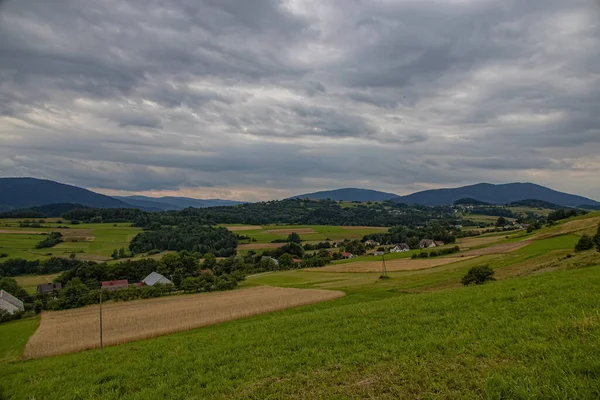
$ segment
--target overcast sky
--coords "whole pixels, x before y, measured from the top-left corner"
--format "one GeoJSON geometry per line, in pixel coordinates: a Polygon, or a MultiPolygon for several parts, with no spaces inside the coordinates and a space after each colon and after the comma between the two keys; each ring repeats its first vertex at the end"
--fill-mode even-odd
{"type": "Polygon", "coordinates": [[[109,194],[177,195],[252,200],[279,198],[310,191],[346,187],[363,187],[405,194],[418,190],[483,182],[529,181],[600,200],[600,4],[598,0],[337,0],[293,0],[285,1],[247,0],[7,0],[0,4],[0,176],[33,176],[78,185],[109,194]]]}

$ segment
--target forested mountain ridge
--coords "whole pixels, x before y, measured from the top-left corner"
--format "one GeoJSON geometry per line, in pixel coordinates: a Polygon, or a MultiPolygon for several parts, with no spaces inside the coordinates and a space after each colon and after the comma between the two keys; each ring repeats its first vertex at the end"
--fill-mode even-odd
{"type": "Polygon", "coordinates": [[[561,192],[542,186],[531,183],[516,183],[500,184],[481,183],[457,188],[437,189],[423,191],[404,196],[400,196],[391,200],[396,203],[417,204],[433,206],[453,204],[455,201],[466,198],[471,198],[479,201],[497,205],[506,204],[524,200],[538,200],[563,206],[572,207],[577,207],[583,205],[588,205],[595,206],[600,205],[600,203],[594,200],[580,196],[561,192]]]}
{"type": "Polygon", "coordinates": [[[49,204],[66,203],[73,203],[80,204],[84,206],[102,208],[127,208],[132,206],[123,201],[78,187],[48,180],[33,178],[0,178],[0,211],[8,211],[18,209],[40,206],[49,204]]]}
{"type": "Polygon", "coordinates": [[[325,200],[329,199],[335,201],[358,201],[362,202],[371,201],[385,201],[397,197],[397,194],[383,192],[369,189],[351,188],[341,188],[343,189],[338,189],[326,191],[321,191],[299,195],[289,198],[292,199],[308,199],[325,200]]]}

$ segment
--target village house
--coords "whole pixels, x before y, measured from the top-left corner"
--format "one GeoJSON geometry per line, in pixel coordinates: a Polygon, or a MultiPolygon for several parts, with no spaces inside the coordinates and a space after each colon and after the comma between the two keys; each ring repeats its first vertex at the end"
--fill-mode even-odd
{"type": "Polygon", "coordinates": [[[410,251],[410,247],[408,244],[404,243],[400,243],[398,244],[390,250],[390,252],[395,253],[401,252],[405,252],[410,251]]]}
{"type": "Polygon", "coordinates": [[[153,272],[150,274],[142,280],[142,283],[148,286],[152,286],[156,284],[172,284],[172,282],[168,279],[162,275],[156,272],[153,272]]]}
{"type": "Polygon", "coordinates": [[[341,258],[344,259],[350,259],[354,257],[355,256],[351,253],[347,252],[340,252],[341,258]]]}
{"type": "Polygon", "coordinates": [[[431,248],[436,247],[436,244],[434,240],[426,239],[422,239],[419,243],[419,248],[431,248]]]}
{"type": "Polygon", "coordinates": [[[23,302],[10,294],[4,290],[0,290],[0,308],[6,311],[10,314],[14,314],[15,312],[24,311],[24,306],[23,302]]]}
{"type": "Polygon", "coordinates": [[[101,286],[102,290],[114,291],[123,289],[127,289],[129,286],[128,280],[115,280],[111,281],[103,281],[101,282],[101,286]]]}
{"type": "Polygon", "coordinates": [[[37,286],[37,294],[40,295],[44,295],[63,290],[62,289],[62,284],[60,283],[48,283],[44,284],[41,284],[37,286]]]}

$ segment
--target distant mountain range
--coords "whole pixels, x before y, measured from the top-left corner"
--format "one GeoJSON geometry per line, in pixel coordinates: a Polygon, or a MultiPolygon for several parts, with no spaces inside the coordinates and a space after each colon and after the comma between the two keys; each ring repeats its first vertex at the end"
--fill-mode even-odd
{"type": "Polygon", "coordinates": [[[245,203],[243,202],[230,200],[216,199],[198,199],[183,197],[168,197],[170,196],[156,198],[145,196],[114,196],[115,198],[125,202],[133,206],[141,208],[153,208],[161,210],[181,210],[189,207],[200,208],[223,206],[231,206],[245,203]]]}
{"type": "Polygon", "coordinates": [[[0,211],[6,211],[58,203],[75,203],[90,207],[103,208],[132,208],[130,205],[118,199],[97,193],[78,187],[47,180],[32,178],[0,178],[0,211]]]}
{"type": "Polygon", "coordinates": [[[507,204],[524,200],[541,200],[550,203],[571,207],[576,207],[585,205],[596,206],[600,205],[600,203],[591,199],[580,196],[556,191],[543,186],[531,183],[520,183],[498,184],[481,183],[457,188],[426,190],[405,196],[400,196],[391,200],[398,203],[417,204],[432,206],[450,204],[460,199],[469,198],[484,202],[491,204],[507,204]]]}
{"type": "Polygon", "coordinates": [[[189,207],[201,208],[219,206],[230,206],[244,203],[238,201],[215,199],[206,200],[182,197],[165,197],[155,198],[143,196],[126,196],[122,197],[116,196],[112,197],[74,186],[53,181],[34,178],[0,178],[0,212],[29,208],[51,204],[70,203],[96,208],[136,208],[152,212],[168,210],[179,210],[189,207]]]}
{"type": "MultiPolygon", "coordinates": [[[[368,189],[348,188],[310,193],[291,197],[306,199],[331,199],[337,201],[392,201],[397,203],[418,204],[430,206],[453,204],[457,201],[467,201],[472,203],[507,204],[525,201],[528,205],[539,201],[538,206],[543,206],[548,204],[572,207],[588,206],[590,208],[600,208],[600,202],[580,196],[556,191],[533,183],[520,183],[498,184],[481,183],[473,185],[455,188],[427,190],[404,196],[368,189]]],[[[244,202],[218,199],[198,199],[183,197],[164,197],[156,198],[144,196],[133,196],[111,197],[74,186],[47,180],[32,178],[0,178],[0,212],[60,203],[80,204],[87,207],[104,208],[138,208],[147,211],[180,210],[189,207],[202,208],[207,207],[239,205],[244,202]]]]}
{"type": "Polygon", "coordinates": [[[336,201],[384,201],[393,199],[399,197],[396,194],[367,189],[349,188],[343,188],[334,190],[314,192],[291,197],[293,199],[308,199],[323,200],[330,199],[336,201]]]}

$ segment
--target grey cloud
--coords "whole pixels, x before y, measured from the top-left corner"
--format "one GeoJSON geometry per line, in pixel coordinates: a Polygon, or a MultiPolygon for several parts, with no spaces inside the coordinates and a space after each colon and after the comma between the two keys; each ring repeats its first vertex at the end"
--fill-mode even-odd
{"type": "Polygon", "coordinates": [[[83,0],[13,0],[0,4],[0,175],[33,175],[96,188],[132,191],[198,189],[200,193],[249,193],[255,187],[254,199],[341,186],[367,186],[400,193],[423,188],[484,181],[533,180],[600,199],[600,188],[593,184],[600,169],[600,91],[600,8],[595,0],[584,0],[383,2],[363,0],[324,2],[314,0],[286,1],[99,0],[91,4],[83,0]]]}

